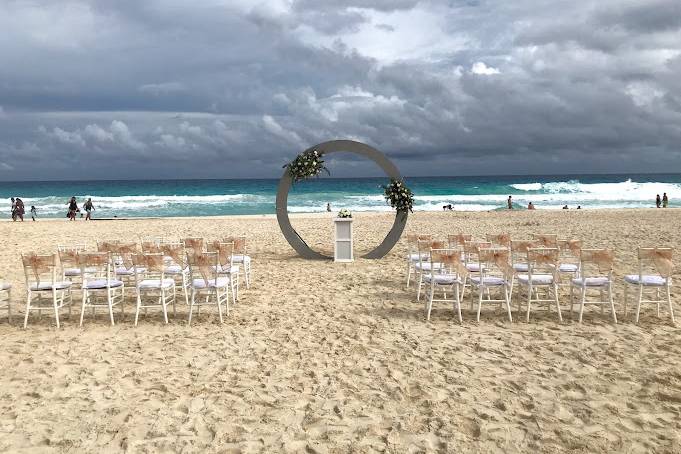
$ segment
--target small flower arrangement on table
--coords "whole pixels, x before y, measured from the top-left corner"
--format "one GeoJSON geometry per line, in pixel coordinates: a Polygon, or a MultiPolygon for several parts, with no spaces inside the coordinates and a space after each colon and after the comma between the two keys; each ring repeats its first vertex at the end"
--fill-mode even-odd
{"type": "Polygon", "coordinates": [[[405,184],[403,180],[392,179],[388,185],[383,186],[385,199],[392,208],[395,208],[398,213],[413,212],[413,208],[414,198],[413,193],[405,184]]]}
{"type": "Polygon", "coordinates": [[[344,208],[338,212],[337,218],[352,218],[352,214],[348,209],[344,208]]]}
{"type": "Polygon", "coordinates": [[[304,180],[311,177],[316,177],[323,171],[330,175],[330,173],[324,165],[323,156],[323,152],[316,150],[309,150],[298,155],[295,159],[285,166],[294,183],[304,180]]]}

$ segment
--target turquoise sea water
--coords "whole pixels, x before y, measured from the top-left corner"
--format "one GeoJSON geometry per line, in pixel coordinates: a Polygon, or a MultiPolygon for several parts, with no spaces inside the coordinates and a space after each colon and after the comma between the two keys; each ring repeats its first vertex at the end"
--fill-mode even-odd
{"type": "MultiPolygon", "coordinates": [[[[95,217],[148,217],[260,214],[274,214],[278,179],[251,179],[241,180],[81,181],[77,182],[0,182],[0,200],[5,202],[7,218],[10,211],[10,197],[22,197],[28,211],[31,205],[37,206],[39,217],[66,217],[66,202],[72,196],[76,196],[80,207],[87,197],[92,197],[96,210],[95,217]]],[[[531,200],[538,209],[559,209],[566,204],[571,208],[581,205],[583,209],[638,207],[653,207],[655,195],[666,192],[670,199],[670,206],[681,206],[681,174],[644,175],[624,174],[620,175],[507,176],[406,178],[407,183],[415,193],[415,210],[438,211],[446,204],[452,203],[456,210],[481,211],[504,208],[508,194],[512,195],[517,207],[525,207],[531,200]]],[[[386,205],[380,185],[388,183],[387,178],[318,178],[295,184],[289,196],[289,212],[318,212],[326,210],[326,204],[330,202],[334,211],[345,208],[355,211],[391,211],[390,207],[386,205]]]]}

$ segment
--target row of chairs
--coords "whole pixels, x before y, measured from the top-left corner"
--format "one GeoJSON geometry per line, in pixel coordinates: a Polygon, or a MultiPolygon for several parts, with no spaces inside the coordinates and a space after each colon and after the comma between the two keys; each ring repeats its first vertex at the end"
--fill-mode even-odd
{"type": "MultiPolygon", "coordinates": [[[[431,235],[408,235],[407,287],[413,274],[417,281],[417,300],[420,300],[422,288],[429,291],[425,318],[430,318],[433,302],[451,302],[461,323],[461,302],[467,288],[476,289],[478,294],[477,320],[479,320],[482,303],[499,303],[507,309],[508,317],[512,322],[511,301],[515,284],[527,291],[526,321],[530,319],[531,305],[536,304],[545,305],[550,309],[555,306],[560,322],[562,317],[559,301],[559,288],[569,286],[571,313],[575,304],[579,304],[579,322],[582,322],[585,305],[599,305],[602,310],[609,306],[613,321],[618,323],[613,298],[613,282],[614,254],[609,249],[584,249],[580,240],[561,240],[554,234],[535,234],[528,240],[513,240],[506,234],[486,236],[485,240],[474,240],[471,235],[449,235],[447,241],[434,241],[431,235]],[[599,297],[595,300],[588,296],[596,290],[599,297]],[[492,297],[492,291],[498,291],[499,297],[492,297]],[[440,299],[435,294],[443,294],[440,299]],[[577,294],[579,301],[574,301],[577,294]]],[[[639,322],[641,303],[655,303],[659,317],[661,302],[666,301],[672,323],[674,319],[670,288],[673,269],[673,248],[638,248],[638,273],[625,275],[624,311],[627,316],[628,288],[634,286],[638,292],[636,304],[636,323],[639,322]],[[653,290],[654,296],[644,299],[648,290],[653,290]]],[[[471,290],[471,311],[474,304],[471,290]]],[[[522,309],[518,301],[518,313],[522,309]]]]}
{"type": "MultiPolygon", "coordinates": [[[[187,238],[178,242],[145,239],[139,243],[112,241],[97,242],[97,251],[88,251],[85,245],[59,246],[57,253],[44,255],[32,254],[22,255],[27,292],[24,328],[28,323],[30,311],[54,310],[56,325],[60,326],[59,311],[67,306],[71,315],[73,289],[79,289],[82,295],[80,322],[81,326],[86,308],[91,308],[94,316],[97,308],[107,308],[112,326],[114,323],[114,307],[119,305],[124,315],[125,290],[134,288],[136,301],[135,322],[137,326],[140,310],[152,307],[161,307],[165,323],[168,323],[168,308],[172,305],[174,316],[176,312],[176,293],[181,292],[189,309],[190,325],[195,307],[199,312],[202,305],[217,305],[220,321],[223,322],[223,304],[229,316],[229,295],[234,306],[239,299],[239,276],[243,270],[248,288],[250,283],[251,257],[246,254],[245,237],[231,237],[208,242],[201,238],[187,238]]],[[[4,302],[11,322],[11,285],[1,284],[0,302],[4,302]]]]}

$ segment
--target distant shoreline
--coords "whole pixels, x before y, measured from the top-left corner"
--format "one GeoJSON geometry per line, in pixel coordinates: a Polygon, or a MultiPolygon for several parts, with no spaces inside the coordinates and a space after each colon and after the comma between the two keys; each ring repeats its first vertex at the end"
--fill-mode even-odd
{"type": "MultiPolygon", "coordinates": [[[[661,212],[668,211],[677,211],[678,207],[660,208],[651,207],[647,208],[634,207],[632,208],[583,208],[579,210],[572,208],[567,210],[538,208],[534,210],[520,209],[506,210],[468,211],[461,210],[455,211],[415,211],[408,216],[414,217],[420,214],[437,215],[445,217],[457,216],[457,214],[468,215],[474,214],[483,216],[492,213],[505,213],[512,216],[518,213],[528,213],[532,216],[544,213],[569,212],[588,212],[592,213],[599,212],[631,212],[656,210],[661,212]]],[[[276,219],[276,214],[269,213],[267,214],[260,214],[210,215],[184,216],[128,217],[106,218],[94,218],[90,221],[104,222],[111,221],[148,221],[171,220],[207,219],[276,219]]],[[[336,217],[336,209],[331,212],[288,213],[291,219],[327,218],[331,219],[336,217]]],[[[395,212],[377,211],[352,212],[354,218],[382,216],[393,216],[395,212]]],[[[49,217],[38,218],[35,222],[29,217],[24,219],[24,223],[50,222],[74,222],[65,218],[49,217]]],[[[83,219],[77,218],[75,223],[90,223],[83,219]]],[[[13,222],[9,215],[7,219],[0,219],[0,222],[13,222]]],[[[15,222],[21,224],[21,220],[15,222]]]]}

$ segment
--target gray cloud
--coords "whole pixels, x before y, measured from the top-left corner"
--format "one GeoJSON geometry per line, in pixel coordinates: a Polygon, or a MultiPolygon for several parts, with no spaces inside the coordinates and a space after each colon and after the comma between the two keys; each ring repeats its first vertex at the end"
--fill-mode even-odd
{"type": "MultiPolygon", "coordinates": [[[[0,179],[130,178],[279,176],[283,164],[309,145],[335,138],[352,138],[370,143],[394,157],[405,175],[450,174],[681,171],[681,13],[675,0],[539,1],[450,1],[411,0],[283,1],[131,1],[105,2],[73,1],[0,2],[0,62],[0,179]]],[[[358,174],[356,165],[347,174],[358,174]]]]}

